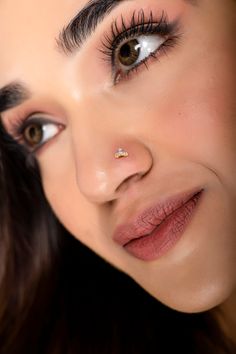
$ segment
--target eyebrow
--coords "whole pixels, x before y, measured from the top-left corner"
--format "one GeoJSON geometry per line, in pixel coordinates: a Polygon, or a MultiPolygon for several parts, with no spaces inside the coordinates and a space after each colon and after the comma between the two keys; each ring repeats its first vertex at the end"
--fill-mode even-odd
{"type": "Polygon", "coordinates": [[[29,91],[24,85],[19,82],[14,82],[7,85],[0,89],[0,114],[4,111],[12,108],[23,103],[23,102],[31,97],[31,95],[29,91]]]}
{"type": "Polygon", "coordinates": [[[80,49],[89,36],[94,32],[100,22],[102,22],[106,16],[120,4],[132,0],[90,0],[69,23],[66,27],[63,28],[56,40],[57,45],[58,49],[66,54],[71,54],[76,51],[80,49]]]}

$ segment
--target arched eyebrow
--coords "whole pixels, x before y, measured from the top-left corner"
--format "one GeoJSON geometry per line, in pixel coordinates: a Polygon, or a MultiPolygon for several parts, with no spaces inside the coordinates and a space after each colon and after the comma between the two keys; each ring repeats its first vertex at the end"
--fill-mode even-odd
{"type": "MultiPolygon", "coordinates": [[[[56,38],[57,47],[59,51],[64,53],[68,55],[78,51],[95,30],[99,23],[103,21],[106,16],[120,4],[129,1],[136,1],[134,0],[90,0],[69,23],[69,24],[65,26],[59,34],[58,38],[56,38]]],[[[197,4],[198,0],[182,0],[185,2],[194,6],[198,5],[197,4]]]]}
{"type": "Polygon", "coordinates": [[[133,0],[90,0],[68,24],[62,30],[59,35],[56,39],[57,47],[58,49],[66,54],[72,54],[80,49],[87,39],[95,30],[99,23],[102,22],[105,17],[110,14],[110,12],[122,3],[129,1],[135,1],[133,0]]]}

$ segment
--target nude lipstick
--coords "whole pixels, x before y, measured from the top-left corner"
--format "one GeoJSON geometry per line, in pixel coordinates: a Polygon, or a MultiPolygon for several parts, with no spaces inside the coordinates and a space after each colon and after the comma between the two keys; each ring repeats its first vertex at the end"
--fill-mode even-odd
{"type": "Polygon", "coordinates": [[[114,241],[121,245],[129,253],[135,257],[145,261],[151,261],[159,258],[175,245],[178,240],[180,239],[191,220],[200,199],[203,193],[203,189],[197,191],[187,192],[180,195],[169,198],[165,201],[157,204],[147,209],[132,221],[117,227],[113,236],[114,241]]]}

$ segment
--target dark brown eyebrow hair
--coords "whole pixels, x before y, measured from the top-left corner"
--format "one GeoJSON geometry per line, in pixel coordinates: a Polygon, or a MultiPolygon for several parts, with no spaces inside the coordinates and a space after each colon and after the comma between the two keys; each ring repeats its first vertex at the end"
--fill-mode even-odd
{"type": "MultiPolygon", "coordinates": [[[[80,48],[86,40],[95,30],[98,24],[116,7],[120,4],[126,1],[135,1],[133,0],[90,0],[69,23],[68,25],[63,28],[56,40],[57,47],[65,53],[69,54],[80,48]]],[[[30,91],[21,82],[13,82],[0,89],[0,114],[4,111],[19,105],[31,97],[30,91]]],[[[196,6],[199,0],[182,0],[191,5],[196,6]]]]}
{"type": "Polygon", "coordinates": [[[10,109],[22,103],[26,100],[30,98],[30,96],[31,96],[29,91],[22,83],[18,82],[14,82],[8,85],[7,85],[0,89],[0,113],[1,113],[6,110],[10,109]]]}
{"type": "Polygon", "coordinates": [[[130,0],[90,0],[69,23],[68,25],[63,28],[59,35],[56,39],[57,46],[59,50],[67,54],[71,54],[76,50],[80,49],[86,40],[95,30],[98,25],[112,10],[125,1],[132,1],[130,0]]]}

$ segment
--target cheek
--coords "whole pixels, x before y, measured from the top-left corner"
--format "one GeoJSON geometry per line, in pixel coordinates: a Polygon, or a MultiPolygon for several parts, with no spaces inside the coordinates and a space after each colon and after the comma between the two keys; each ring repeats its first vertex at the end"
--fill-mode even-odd
{"type": "Polygon", "coordinates": [[[149,108],[148,115],[149,128],[146,128],[146,132],[153,137],[153,141],[157,143],[157,153],[169,153],[182,159],[195,162],[203,165],[209,169],[213,170],[219,175],[223,175],[231,184],[236,173],[235,167],[236,153],[236,102],[235,98],[236,88],[235,50],[231,48],[228,52],[217,52],[207,56],[207,49],[206,44],[201,51],[192,56],[188,52],[181,57],[171,55],[169,59],[169,66],[166,62],[160,66],[156,65],[150,72],[148,79],[140,95],[149,108]]]}
{"type": "MultiPolygon", "coordinates": [[[[47,199],[57,217],[63,225],[73,236],[92,249],[97,250],[97,241],[95,236],[99,229],[99,223],[97,214],[93,207],[86,201],[80,193],[76,185],[72,180],[65,185],[64,180],[57,179],[56,184],[46,180],[44,182],[44,188],[47,199]]],[[[70,177],[68,173],[66,177],[67,182],[70,177]]]]}
{"type": "Polygon", "coordinates": [[[173,99],[175,105],[176,111],[170,114],[177,114],[177,118],[172,125],[171,135],[176,137],[176,148],[188,158],[204,165],[208,168],[216,172],[221,177],[227,178],[232,174],[233,170],[235,175],[236,142],[235,137],[236,131],[235,88],[231,78],[227,77],[229,73],[227,72],[219,65],[213,72],[210,66],[204,71],[190,72],[188,77],[192,77],[190,84],[185,84],[178,88],[178,96],[173,99]]]}
{"type": "Polygon", "coordinates": [[[197,160],[199,158],[206,162],[216,163],[229,153],[235,150],[235,134],[236,130],[235,123],[235,115],[234,100],[229,94],[222,91],[222,82],[207,82],[203,74],[203,79],[196,78],[192,72],[192,78],[194,85],[188,83],[177,87],[176,92],[171,95],[171,106],[163,109],[162,116],[167,117],[163,125],[164,134],[167,146],[174,144],[176,153],[179,152],[197,160]]]}
{"type": "Polygon", "coordinates": [[[46,197],[55,214],[66,229],[87,245],[89,240],[91,246],[94,242],[94,237],[97,221],[97,216],[93,207],[83,196],[77,187],[76,180],[75,168],[71,153],[65,138],[63,138],[58,142],[56,142],[46,149],[39,159],[39,163],[41,172],[43,187],[46,197]],[[55,159],[56,156],[60,156],[60,159],[55,159]]]}

